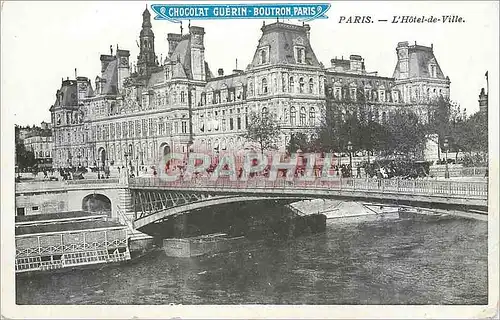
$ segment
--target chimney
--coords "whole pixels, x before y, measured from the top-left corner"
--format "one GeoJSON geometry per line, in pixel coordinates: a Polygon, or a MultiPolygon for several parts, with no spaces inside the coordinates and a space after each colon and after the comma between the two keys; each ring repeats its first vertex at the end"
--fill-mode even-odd
{"type": "Polygon", "coordinates": [[[167,33],[167,40],[169,45],[168,56],[170,59],[171,57],[171,55],[182,38],[182,35],[180,34],[169,33],[168,35],[167,33]]]}
{"type": "Polygon", "coordinates": [[[114,60],[114,57],[111,55],[102,55],[100,56],[101,66],[101,73],[103,74],[105,71],[110,62],[114,60]]]}
{"type": "Polygon", "coordinates": [[[304,27],[304,28],[306,32],[307,39],[310,40],[310,26],[309,24],[305,24],[304,27]]]}
{"type": "Polygon", "coordinates": [[[219,68],[218,71],[218,76],[223,76],[224,74],[224,70],[221,68],[219,68]]]}

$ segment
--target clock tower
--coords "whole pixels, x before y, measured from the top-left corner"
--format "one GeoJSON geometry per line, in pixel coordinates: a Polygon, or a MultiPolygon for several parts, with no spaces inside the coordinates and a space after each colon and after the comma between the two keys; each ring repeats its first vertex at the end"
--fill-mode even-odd
{"type": "Polygon", "coordinates": [[[156,58],[154,48],[154,34],[152,30],[151,17],[150,13],[147,8],[143,13],[143,19],[142,28],[140,34],[140,53],[138,57],[137,66],[139,76],[145,76],[149,75],[151,68],[156,66],[156,58]]]}

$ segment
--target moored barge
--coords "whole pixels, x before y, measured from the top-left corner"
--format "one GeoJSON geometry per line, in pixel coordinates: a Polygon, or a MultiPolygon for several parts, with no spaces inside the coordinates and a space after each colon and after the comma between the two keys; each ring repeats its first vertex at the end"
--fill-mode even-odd
{"type": "Polygon", "coordinates": [[[175,238],[163,239],[163,248],[167,256],[174,257],[193,257],[230,250],[239,246],[245,242],[245,236],[231,237],[223,233],[217,233],[215,234],[211,234],[187,238],[175,238]]]}
{"type": "Polygon", "coordinates": [[[32,217],[16,217],[16,227],[15,231],[16,245],[16,252],[15,267],[16,273],[35,271],[42,271],[105,263],[125,261],[130,259],[128,243],[127,227],[112,221],[106,221],[107,215],[90,214],[83,212],[72,212],[70,213],[62,213],[39,215],[32,217]]]}

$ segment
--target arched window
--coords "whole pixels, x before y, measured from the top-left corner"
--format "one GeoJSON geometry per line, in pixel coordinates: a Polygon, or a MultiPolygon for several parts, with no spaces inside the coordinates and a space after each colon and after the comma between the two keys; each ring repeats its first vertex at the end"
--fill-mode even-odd
{"type": "Polygon", "coordinates": [[[267,107],[263,107],[262,110],[262,114],[263,118],[265,116],[267,116],[268,112],[268,108],[267,107]]]}
{"type": "Polygon", "coordinates": [[[294,79],[292,75],[289,79],[289,92],[292,93],[294,92],[294,79]]]}
{"type": "Polygon", "coordinates": [[[299,92],[302,93],[304,92],[304,79],[301,77],[299,80],[299,92]]]}
{"type": "Polygon", "coordinates": [[[180,95],[181,103],[184,103],[185,101],[185,92],[183,91],[181,91],[180,95]]]}
{"type": "Polygon", "coordinates": [[[262,80],[262,92],[263,94],[267,94],[268,90],[267,84],[267,80],[268,79],[264,78],[262,80]]]}
{"type": "Polygon", "coordinates": [[[306,109],[303,107],[301,107],[300,112],[300,126],[305,126],[306,124],[306,109]]]}
{"type": "Polygon", "coordinates": [[[315,124],[315,111],[314,107],[311,107],[309,113],[309,123],[311,126],[315,124]]]}
{"type": "Polygon", "coordinates": [[[292,126],[295,126],[296,124],[296,111],[295,107],[292,106],[290,109],[290,122],[292,126]]]}
{"type": "Polygon", "coordinates": [[[313,93],[314,85],[313,80],[311,77],[309,80],[309,93],[313,93]]]}

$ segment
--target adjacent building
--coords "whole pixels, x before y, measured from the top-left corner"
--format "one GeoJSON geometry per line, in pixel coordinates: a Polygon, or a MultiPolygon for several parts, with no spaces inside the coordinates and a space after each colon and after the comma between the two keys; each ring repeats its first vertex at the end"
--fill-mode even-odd
{"type": "Polygon", "coordinates": [[[150,14],[147,8],[143,13],[143,22],[139,37],[140,52],[136,63],[131,64],[129,51],[117,47],[115,53],[111,47],[109,55],[101,55],[101,74],[95,78],[94,87],[87,77],[63,80],[54,104],[50,109],[52,117],[55,167],[74,165],[157,165],[163,155],[173,152],[203,151],[214,152],[235,152],[248,146],[241,136],[247,128],[249,116],[252,112],[270,114],[282,127],[280,146],[285,147],[293,132],[312,132],[319,124],[327,109],[337,113],[340,118],[352,113],[382,122],[387,121],[396,110],[413,110],[425,123],[433,113],[428,104],[438,96],[449,97],[450,81],[443,73],[433,53],[433,48],[406,42],[397,43],[397,63],[392,77],[383,77],[374,72],[367,72],[362,56],[352,55],[347,59],[332,59],[330,68],[318,61],[310,42],[310,26],[278,22],[261,26],[262,33],[250,64],[243,70],[236,69],[227,75],[221,68],[214,75],[205,59],[204,28],[190,25],[188,34],[168,33],[167,38],[169,49],[163,62],[158,60],[150,14]]]}
{"type": "Polygon", "coordinates": [[[26,150],[33,152],[36,165],[40,168],[52,168],[52,155],[54,146],[52,136],[51,124],[43,121],[40,126],[31,126],[22,127],[18,126],[16,129],[16,143],[20,143],[23,144],[26,150]]]}

